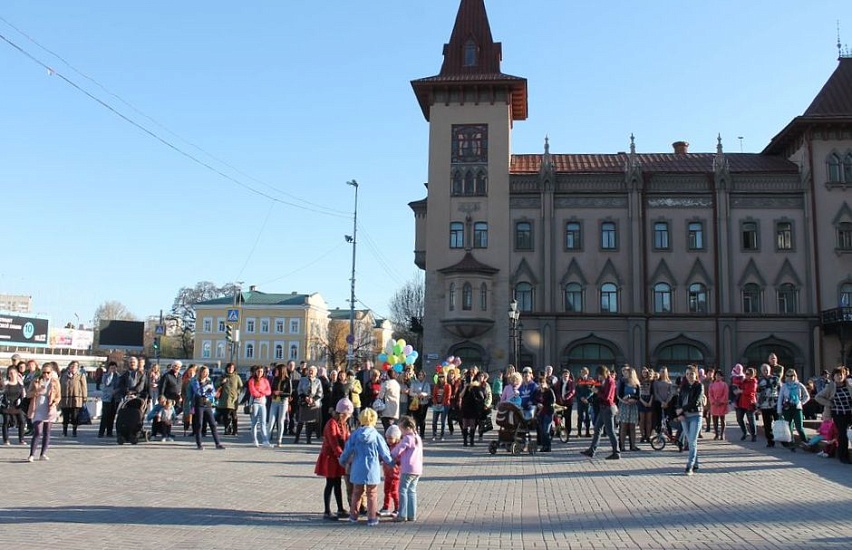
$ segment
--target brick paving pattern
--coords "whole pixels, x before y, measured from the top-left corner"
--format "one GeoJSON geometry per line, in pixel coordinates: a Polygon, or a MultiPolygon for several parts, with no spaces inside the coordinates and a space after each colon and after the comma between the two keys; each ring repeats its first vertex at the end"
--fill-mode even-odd
{"type": "Polygon", "coordinates": [[[9,548],[186,548],[197,548],[412,549],[448,548],[529,549],[747,549],[852,548],[852,468],[808,453],[765,448],[763,440],[740,443],[738,430],[730,430],[728,442],[700,441],[700,472],[691,478],[683,475],[686,457],[670,445],[663,451],[627,452],[621,461],[603,461],[607,448],[594,461],[578,454],[590,441],[585,437],[565,444],[554,441],[554,453],[513,456],[503,450],[491,457],[485,441],[473,448],[462,448],[459,433],[442,443],[425,443],[425,474],[418,487],[418,522],[397,524],[384,519],[378,527],[321,521],[323,480],[312,474],[319,445],[288,445],[281,449],[255,449],[245,433],[238,441],[225,436],[226,451],[213,450],[211,441],[200,453],[186,437],[176,442],[118,446],[112,441],[96,439],[93,427],[84,427],[78,441],[55,436],[49,462],[25,463],[28,449],[17,445],[1,447],[3,506],[0,510],[0,539],[9,548]]]}

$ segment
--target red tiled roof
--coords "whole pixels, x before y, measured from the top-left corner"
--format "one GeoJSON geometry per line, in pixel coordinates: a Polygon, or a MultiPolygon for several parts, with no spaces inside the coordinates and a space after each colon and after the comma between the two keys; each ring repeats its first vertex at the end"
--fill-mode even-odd
{"type": "Polygon", "coordinates": [[[439,269],[438,271],[445,274],[456,273],[477,273],[491,275],[497,273],[499,269],[484,264],[475,259],[471,253],[467,252],[461,261],[451,266],[439,269]]]}
{"type": "MultiPolygon", "coordinates": [[[[623,173],[629,155],[622,153],[616,154],[552,154],[551,159],[556,173],[623,173]]],[[[713,171],[714,153],[689,153],[685,154],[663,153],[636,154],[643,172],[683,172],[704,173],[713,171]]],[[[726,153],[724,158],[728,161],[731,172],[786,172],[795,173],[799,170],[795,164],[781,157],[750,153],[726,153]]],[[[512,155],[510,169],[511,174],[539,173],[543,155],[539,154],[512,155]]]]}

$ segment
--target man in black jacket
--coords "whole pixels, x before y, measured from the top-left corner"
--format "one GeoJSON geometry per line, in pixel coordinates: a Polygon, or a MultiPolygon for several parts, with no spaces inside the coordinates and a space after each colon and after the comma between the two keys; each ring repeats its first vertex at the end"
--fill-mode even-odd
{"type": "Polygon", "coordinates": [[[180,374],[180,370],[183,364],[179,361],[176,361],[170,365],[170,369],[162,376],[159,382],[160,392],[165,398],[173,401],[177,407],[181,402],[181,394],[182,384],[180,374]]]}
{"type": "Polygon", "coordinates": [[[135,357],[130,357],[128,368],[122,375],[120,379],[118,395],[124,397],[134,394],[141,397],[147,397],[147,382],[145,372],[139,369],[139,360],[135,357]]]}

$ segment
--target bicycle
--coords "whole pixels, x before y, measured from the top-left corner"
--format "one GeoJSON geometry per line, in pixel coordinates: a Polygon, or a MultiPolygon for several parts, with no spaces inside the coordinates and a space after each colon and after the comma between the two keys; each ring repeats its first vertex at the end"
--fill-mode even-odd
{"type": "MultiPolygon", "coordinates": [[[[661,422],[661,428],[650,440],[651,447],[657,451],[663,450],[669,442],[674,443],[680,443],[674,434],[678,427],[675,419],[670,419],[664,415],[661,422]]],[[[682,449],[682,442],[678,447],[682,449]]]]}
{"type": "Polygon", "coordinates": [[[570,438],[570,433],[566,425],[562,412],[567,408],[565,407],[554,403],[553,430],[554,436],[559,438],[563,443],[567,443],[570,438]]]}

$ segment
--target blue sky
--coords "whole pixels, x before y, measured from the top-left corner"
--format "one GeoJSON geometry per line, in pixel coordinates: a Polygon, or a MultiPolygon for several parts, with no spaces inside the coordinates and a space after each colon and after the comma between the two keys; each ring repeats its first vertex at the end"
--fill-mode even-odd
{"type": "MultiPolygon", "coordinates": [[[[8,0],[0,8],[0,29],[1,34],[56,71],[52,74],[0,40],[0,187],[6,228],[0,272],[0,292],[33,295],[34,312],[47,314],[57,323],[89,319],[100,302],[118,299],[140,318],[169,308],[179,288],[207,279],[219,284],[238,280],[268,292],[320,292],[332,307],[348,308],[351,249],[343,240],[352,230],[352,178],[360,181],[357,295],[365,305],[385,315],[390,295],[413,275],[414,221],[407,203],[425,196],[428,130],[408,81],[438,73],[458,6],[458,0],[408,1],[234,2],[195,0],[128,5],[111,1],[39,2],[8,0]],[[240,183],[191,161],[120,118],[64,81],[60,74],[125,115],[240,183]],[[19,30],[68,62],[49,54],[19,30]]],[[[626,151],[633,132],[639,152],[669,152],[673,141],[688,140],[692,151],[713,151],[720,132],[727,151],[759,151],[794,117],[802,113],[836,66],[836,21],[852,44],[852,13],[848,1],[582,2],[563,0],[489,0],[487,4],[494,38],[503,43],[503,71],[529,79],[530,118],[515,125],[512,148],[515,153],[539,153],[548,134],[553,153],[626,151]]]]}

